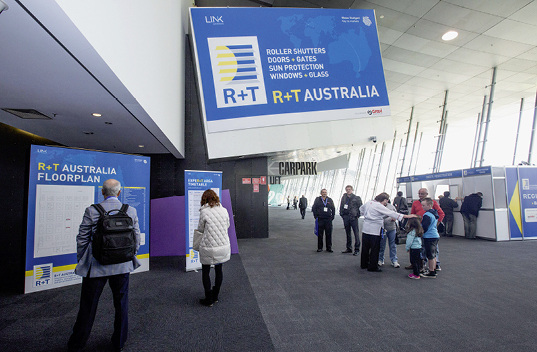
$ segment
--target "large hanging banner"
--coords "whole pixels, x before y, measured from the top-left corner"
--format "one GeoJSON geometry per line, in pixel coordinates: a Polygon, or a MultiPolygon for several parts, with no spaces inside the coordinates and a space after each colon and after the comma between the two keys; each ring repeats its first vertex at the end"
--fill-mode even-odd
{"type": "Polygon", "coordinates": [[[217,193],[220,199],[222,196],[221,192],[222,186],[222,172],[216,171],[199,171],[185,170],[185,210],[186,242],[186,271],[201,269],[201,264],[198,252],[193,250],[193,238],[194,230],[198,228],[200,204],[201,198],[205,190],[211,189],[217,193]]]}
{"type": "Polygon", "coordinates": [[[202,108],[208,133],[289,124],[383,116],[391,115],[381,56],[374,10],[282,8],[190,8],[193,42],[201,95],[202,108]]]}
{"type": "Polygon", "coordinates": [[[76,237],[86,206],[103,201],[102,185],[105,180],[112,178],[121,182],[122,186],[120,201],[136,208],[141,232],[141,245],[137,255],[142,265],[136,272],[149,270],[149,216],[150,158],[141,156],[31,145],[28,208],[25,277],[25,293],[33,292],[80,283],[82,278],[74,273],[77,261],[77,248],[76,237]]]}

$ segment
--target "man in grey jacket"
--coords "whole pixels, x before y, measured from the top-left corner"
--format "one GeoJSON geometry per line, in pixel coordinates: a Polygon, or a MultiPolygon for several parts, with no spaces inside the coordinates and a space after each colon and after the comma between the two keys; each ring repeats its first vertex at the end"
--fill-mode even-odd
{"type": "MultiPolygon", "coordinates": [[[[102,265],[92,256],[92,240],[97,228],[97,223],[100,216],[98,210],[91,206],[86,209],[77,237],[77,265],[74,273],[83,277],[80,306],[76,321],[68,345],[69,351],[80,351],[85,346],[91,331],[95,316],[99,299],[106,282],[108,281],[113,295],[115,311],[114,330],[111,341],[115,351],[121,351],[127,339],[128,327],[128,300],[129,274],[141,265],[135,256],[131,261],[117,264],[102,265]]],[[[121,183],[114,179],[108,179],[103,183],[102,192],[105,200],[100,203],[106,212],[121,208],[122,204],[118,199],[121,189],[121,183]]],[[[137,252],[140,245],[140,233],[136,208],[128,207],[127,214],[132,218],[136,236],[137,252]]]]}

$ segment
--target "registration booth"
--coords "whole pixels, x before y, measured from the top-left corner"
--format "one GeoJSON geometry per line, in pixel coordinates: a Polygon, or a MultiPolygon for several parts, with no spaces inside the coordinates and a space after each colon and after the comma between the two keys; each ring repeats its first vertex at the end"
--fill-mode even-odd
{"type": "Polygon", "coordinates": [[[464,225],[462,217],[459,211],[464,196],[478,192],[483,193],[483,204],[477,219],[477,238],[499,241],[533,239],[537,238],[537,168],[528,166],[508,167],[488,167],[466,169],[430,174],[401,177],[397,179],[398,191],[402,191],[410,204],[418,198],[418,189],[427,188],[429,192],[429,196],[437,201],[444,191],[449,191],[452,199],[456,200],[459,205],[455,210],[454,215],[453,236],[464,236],[464,225]]]}

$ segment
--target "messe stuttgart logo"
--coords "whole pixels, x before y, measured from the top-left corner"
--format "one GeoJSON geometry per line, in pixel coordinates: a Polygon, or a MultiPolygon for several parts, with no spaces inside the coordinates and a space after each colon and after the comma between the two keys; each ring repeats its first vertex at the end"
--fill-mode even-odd
{"type": "Polygon", "coordinates": [[[267,100],[257,37],[219,37],[217,38],[208,38],[208,42],[210,54],[217,107],[220,108],[267,104],[267,100]]]}

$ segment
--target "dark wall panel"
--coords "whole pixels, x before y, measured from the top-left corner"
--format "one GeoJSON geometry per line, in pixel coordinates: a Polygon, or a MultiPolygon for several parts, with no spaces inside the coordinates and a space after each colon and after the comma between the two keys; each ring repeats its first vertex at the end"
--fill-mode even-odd
{"type": "Polygon", "coordinates": [[[54,142],[22,131],[7,125],[0,123],[0,182],[1,186],[0,191],[0,265],[4,278],[1,292],[22,292],[24,287],[24,266],[25,258],[28,181],[30,150],[31,144],[44,145],[60,145],[54,142]]]}

